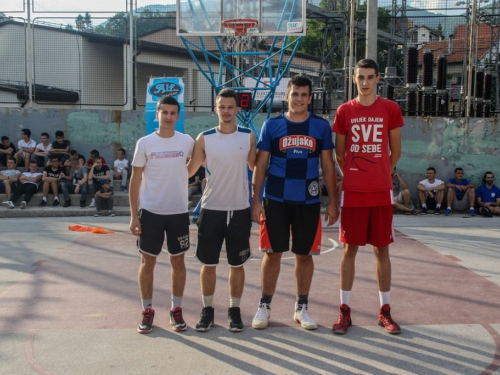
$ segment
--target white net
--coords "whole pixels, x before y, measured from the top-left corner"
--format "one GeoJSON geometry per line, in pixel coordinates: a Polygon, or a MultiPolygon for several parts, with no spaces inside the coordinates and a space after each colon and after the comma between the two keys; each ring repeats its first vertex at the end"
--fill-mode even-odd
{"type": "Polygon", "coordinates": [[[226,43],[227,49],[236,52],[241,52],[246,50],[250,46],[254,31],[256,30],[254,23],[243,21],[235,21],[224,25],[226,33],[226,43]]]}

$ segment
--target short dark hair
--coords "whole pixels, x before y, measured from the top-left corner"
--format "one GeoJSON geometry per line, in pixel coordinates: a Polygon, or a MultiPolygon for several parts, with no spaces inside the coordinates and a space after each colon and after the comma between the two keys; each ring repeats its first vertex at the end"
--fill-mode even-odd
{"type": "Polygon", "coordinates": [[[17,161],[15,157],[9,157],[8,156],[7,161],[14,161],[15,164],[17,164],[17,161]]]}
{"type": "Polygon", "coordinates": [[[493,175],[494,178],[494,174],[490,171],[489,171],[485,172],[485,173],[482,180],[484,184],[486,181],[486,176],[489,174],[493,175]]]}
{"type": "Polygon", "coordinates": [[[120,148],[116,151],[119,151],[123,153],[124,156],[126,153],[125,149],[124,148],[120,148]]]}
{"type": "Polygon", "coordinates": [[[76,150],[71,150],[70,153],[71,156],[78,156],[78,151],[76,150]]]}
{"type": "Polygon", "coordinates": [[[94,149],[94,150],[91,151],[90,154],[91,155],[95,157],[99,157],[100,153],[99,155],[99,151],[94,149]]]}
{"type": "Polygon", "coordinates": [[[22,128],[24,129],[20,129],[22,130],[20,131],[29,137],[31,136],[31,130],[26,128],[22,128]]]}
{"type": "Polygon", "coordinates": [[[41,133],[41,136],[47,136],[45,137],[50,138],[49,134],[45,132],[41,133]]]}
{"type": "Polygon", "coordinates": [[[55,136],[58,137],[63,137],[64,139],[64,132],[60,130],[59,130],[55,132],[55,136]]]}
{"type": "Polygon", "coordinates": [[[71,157],[69,160],[70,164],[77,163],[79,162],[79,159],[75,157],[71,157]]]}
{"type": "Polygon", "coordinates": [[[303,87],[305,86],[309,87],[309,95],[313,94],[312,93],[312,82],[307,76],[300,74],[292,77],[287,85],[286,94],[288,95],[293,86],[303,87]]]}
{"type": "Polygon", "coordinates": [[[157,111],[159,111],[162,104],[172,105],[176,105],[178,109],[178,113],[180,113],[180,105],[178,101],[172,96],[163,96],[157,103],[157,111]]]}
{"type": "Polygon", "coordinates": [[[427,168],[427,171],[431,170],[435,172],[436,172],[436,169],[434,167],[431,167],[427,168]]]}
{"type": "Polygon", "coordinates": [[[31,159],[29,163],[30,165],[33,164],[37,165],[38,167],[38,163],[37,160],[35,160],[31,159]]]}
{"type": "Polygon", "coordinates": [[[228,88],[224,88],[218,93],[215,100],[217,101],[220,98],[234,98],[236,103],[237,105],[238,103],[238,99],[236,91],[235,91],[232,89],[228,88]]]}
{"type": "Polygon", "coordinates": [[[379,74],[379,67],[378,63],[374,60],[370,59],[361,59],[356,63],[354,68],[355,70],[358,68],[373,68],[377,77],[379,74]]]}
{"type": "Polygon", "coordinates": [[[61,161],[60,160],[58,155],[52,155],[50,158],[50,160],[53,160],[57,159],[57,161],[61,161]]]}
{"type": "Polygon", "coordinates": [[[100,160],[102,161],[102,157],[101,156],[97,156],[94,158],[94,162],[99,159],[100,160]]]}
{"type": "Polygon", "coordinates": [[[463,173],[463,168],[459,167],[457,167],[456,169],[455,167],[454,173],[456,173],[458,171],[462,171],[463,173]]]}
{"type": "Polygon", "coordinates": [[[5,136],[2,136],[1,139],[2,142],[6,140],[10,140],[9,137],[5,136]]]}

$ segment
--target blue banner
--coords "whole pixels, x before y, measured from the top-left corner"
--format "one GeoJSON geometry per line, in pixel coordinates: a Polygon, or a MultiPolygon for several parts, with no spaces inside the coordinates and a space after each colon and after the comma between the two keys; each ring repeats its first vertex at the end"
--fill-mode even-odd
{"type": "Polygon", "coordinates": [[[164,95],[173,96],[180,103],[180,114],[178,122],[176,123],[175,130],[180,132],[184,132],[184,84],[182,78],[174,77],[161,77],[155,78],[151,77],[147,86],[146,99],[146,134],[151,134],[159,128],[158,120],[156,117],[157,108],[157,103],[164,95]]]}

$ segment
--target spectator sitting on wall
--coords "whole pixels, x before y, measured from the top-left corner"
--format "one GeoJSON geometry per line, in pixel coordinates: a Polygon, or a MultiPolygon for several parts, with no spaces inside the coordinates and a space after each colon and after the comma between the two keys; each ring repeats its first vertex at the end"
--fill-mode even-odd
{"type": "Polygon", "coordinates": [[[32,160],[29,163],[28,171],[22,173],[19,178],[19,184],[17,184],[16,188],[12,195],[10,200],[3,202],[3,204],[5,207],[13,209],[15,204],[20,197],[24,194],[24,199],[20,205],[21,209],[25,209],[31,198],[37,191],[42,178],[42,173],[37,171],[38,167],[37,162],[32,160]]]}
{"type": "Polygon", "coordinates": [[[59,130],[55,133],[56,138],[56,142],[55,140],[52,145],[52,149],[50,152],[51,155],[55,155],[59,157],[59,161],[63,163],[70,157],[70,141],[64,139],[64,132],[59,130]]]}
{"type": "Polygon", "coordinates": [[[53,154],[50,158],[50,165],[44,168],[42,179],[43,183],[42,192],[43,190],[43,197],[39,207],[43,207],[47,205],[47,197],[50,190],[53,192],[54,198],[52,206],[57,208],[60,204],[59,199],[59,184],[64,177],[65,177],[64,168],[60,166],[59,156],[53,154]]]}
{"type": "Polygon", "coordinates": [[[393,207],[403,212],[407,215],[418,215],[418,210],[410,208],[411,197],[411,193],[409,187],[407,183],[401,176],[397,171],[395,167],[392,173],[393,194],[394,196],[394,202],[393,207]]]}
{"type": "Polygon", "coordinates": [[[107,165],[103,165],[102,158],[100,157],[94,157],[93,164],[89,171],[88,182],[90,194],[92,198],[91,202],[89,206],[91,208],[95,207],[95,198],[94,198],[96,191],[101,190],[102,188],[101,180],[105,179],[109,180],[111,175],[109,167],[107,165]]]}
{"type": "Polygon", "coordinates": [[[421,201],[422,209],[421,214],[424,215],[428,213],[428,209],[434,209],[436,215],[439,215],[441,206],[444,196],[445,185],[443,181],[435,178],[436,174],[435,168],[429,166],[426,173],[427,179],[420,181],[417,187],[420,203],[421,201]]]}
{"type": "Polygon", "coordinates": [[[16,165],[16,161],[14,157],[10,157],[7,161],[7,169],[0,171],[0,194],[6,194],[6,200],[9,201],[11,197],[11,193],[16,187],[16,183],[18,182],[21,172],[15,169],[16,165]]]}
{"type": "Polygon", "coordinates": [[[471,216],[475,216],[474,203],[475,205],[475,185],[467,179],[463,178],[464,172],[462,168],[456,168],[454,172],[454,178],[447,180],[446,187],[448,188],[447,195],[447,208],[445,214],[447,216],[451,215],[452,209],[456,211],[462,212],[468,209],[471,216]]]}
{"type": "Polygon", "coordinates": [[[97,212],[94,216],[97,217],[102,216],[102,210],[107,208],[108,212],[108,216],[112,217],[116,215],[113,212],[113,189],[110,184],[110,180],[106,179],[102,179],[101,184],[102,188],[96,192],[94,197],[95,199],[95,204],[97,212]]]}
{"type": "MultiPolygon", "coordinates": [[[[100,157],[99,151],[94,149],[90,153],[89,159],[86,162],[85,166],[89,171],[92,166],[94,162],[95,158],[100,157]]],[[[106,166],[106,162],[104,158],[102,157],[101,156],[102,164],[106,166]]]]}
{"type": "Polygon", "coordinates": [[[490,217],[494,214],[500,215],[500,190],[497,186],[493,184],[494,180],[493,172],[489,171],[484,174],[483,180],[483,184],[479,186],[476,190],[476,201],[478,208],[479,213],[486,217],[490,217]]]}
{"type": "Polygon", "coordinates": [[[127,159],[125,159],[125,153],[126,153],[124,148],[119,148],[116,153],[117,158],[114,162],[114,166],[111,172],[113,178],[121,179],[121,191],[127,194],[127,181],[129,174],[129,163],[127,159]]]}
{"type": "Polygon", "coordinates": [[[31,156],[31,160],[37,161],[37,165],[43,167],[47,166],[50,158],[50,151],[52,146],[50,143],[49,134],[45,132],[41,134],[41,143],[37,144],[35,151],[31,156]]]}
{"type": "Polygon", "coordinates": [[[7,166],[8,160],[10,157],[14,157],[14,155],[16,151],[16,149],[14,145],[7,136],[3,136],[1,137],[0,150],[0,161],[1,165],[6,166],[7,166]]]}
{"type": "Polygon", "coordinates": [[[63,207],[67,207],[71,206],[71,202],[69,194],[80,194],[80,207],[85,209],[85,204],[88,186],[87,182],[88,178],[88,170],[80,162],[77,158],[71,158],[69,159],[71,167],[70,172],[61,182],[61,190],[64,196],[65,202],[63,207]]]}
{"type": "Polygon", "coordinates": [[[14,156],[16,159],[18,167],[21,161],[25,162],[24,163],[25,171],[28,171],[31,155],[35,152],[36,148],[36,141],[31,139],[31,133],[30,129],[25,128],[21,130],[21,140],[18,141],[18,150],[14,156]]]}
{"type": "Polygon", "coordinates": [[[72,158],[75,158],[79,160],[82,160],[81,165],[84,165],[86,161],[85,156],[82,155],[78,153],[78,151],[73,149],[73,150],[70,151],[70,158],[67,160],[63,163],[63,164],[66,169],[66,175],[70,175],[71,163],[70,159],[72,158]]]}

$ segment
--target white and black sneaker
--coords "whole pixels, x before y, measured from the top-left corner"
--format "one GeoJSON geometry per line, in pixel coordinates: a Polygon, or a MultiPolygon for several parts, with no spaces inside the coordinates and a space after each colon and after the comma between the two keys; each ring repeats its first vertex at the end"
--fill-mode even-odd
{"type": "Polygon", "coordinates": [[[266,303],[260,302],[259,305],[257,312],[252,321],[252,327],[255,329],[264,329],[268,327],[268,322],[270,318],[271,314],[271,310],[270,305],[266,303]]]}
{"type": "Polygon", "coordinates": [[[22,201],[20,205],[21,210],[22,209],[25,209],[27,205],[27,202],[26,201],[22,201]]]}
{"type": "Polygon", "coordinates": [[[5,201],[2,203],[4,207],[5,206],[6,208],[13,209],[15,207],[12,201],[8,200],[6,201],[5,201]]]}
{"type": "Polygon", "coordinates": [[[309,330],[314,330],[318,328],[317,322],[309,315],[308,310],[308,305],[304,303],[299,305],[296,301],[295,307],[294,320],[298,323],[300,323],[303,328],[309,330]]]}

